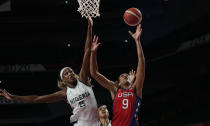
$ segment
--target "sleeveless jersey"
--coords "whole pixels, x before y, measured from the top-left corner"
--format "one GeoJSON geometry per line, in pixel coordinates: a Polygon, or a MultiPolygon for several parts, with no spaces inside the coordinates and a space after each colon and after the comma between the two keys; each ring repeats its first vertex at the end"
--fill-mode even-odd
{"type": "Polygon", "coordinates": [[[140,108],[141,103],[141,99],[138,96],[137,97],[133,88],[127,89],[119,88],[116,95],[114,100],[113,103],[113,117],[111,123],[112,126],[138,126],[138,112],[140,108]]]}
{"type": "MultiPolygon", "coordinates": [[[[111,120],[109,120],[109,124],[108,122],[107,126],[111,126],[111,120]]],[[[102,126],[102,123],[100,121],[100,126],[102,126]]]]}
{"type": "Polygon", "coordinates": [[[73,114],[70,118],[71,123],[72,122],[77,121],[77,123],[73,125],[77,126],[76,125],[78,126],[86,124],[86,126],[90,125],[91,126],[98,126],[100,125],[98,115],[97,108],[97,104],[95,96],[93,92],[92,87],[87,86],[78,80],[77,79],[77,84],[75,88],[71,88],[67,87],[67,98],[68,102],[73,110],[73,114]]]}

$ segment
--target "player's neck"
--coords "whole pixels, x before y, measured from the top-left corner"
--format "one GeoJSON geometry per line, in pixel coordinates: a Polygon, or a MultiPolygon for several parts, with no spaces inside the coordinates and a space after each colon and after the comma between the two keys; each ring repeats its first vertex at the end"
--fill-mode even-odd
{"type": "Polygon", "coordinates": [[[68,83],[67,86],[71,88],[75,88],[77,84],[77,81],[79,80],[76,81],[72,83],[68,83]]]}
{"type": "Polygon", "coordinates": [[[130,85],[121,85],[121,88],[128,89],[130,88],[130,85]]]}
{"type": "Polygon", "coordinates": [[[101,118],[100,121],[102,125],[103,126],[107,126],[109,123],[109,119],[107,118],[101,118]]]}

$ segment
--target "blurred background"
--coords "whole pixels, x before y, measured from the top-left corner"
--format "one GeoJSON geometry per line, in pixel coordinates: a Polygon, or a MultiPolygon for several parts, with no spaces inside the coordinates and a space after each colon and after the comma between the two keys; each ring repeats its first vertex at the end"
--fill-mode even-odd
{"type": "MultiPolygon", "coordinates": [[[[135,31],[135,27],[130,27],[124,23],[123,18],[124,11],[131,7],[135,7],[141,10],[143,15],[142,26],[143,30],[141,41],[146,61],[146,76],[143,91],[143,100],[139,117],[139,121],[142,126],[210,126],[210,91],[210,31],[210,4],[209,0],[125,0],[101,0],[100,7],[100,18],[93,19],[94,21],[93,34],[99,35],[99,41],[102,43],[98,51],[98,63],[100,72],[112,80],[117,80],[117,77],[123,72],[128,72],[132,69],[136,69],[137,61],[136,47],[134,42],[128,33],[128,30],[135,31]]],[[[84,45],[87,28],[87,20],[81,16],[77,10],[79,6],[76,0],[0,0],[0,86],[12,94],[21,95],[42,95],[58,91],[57,84],[58,73],[63,66],[70,66],[78,73],[80,69],[84,51],[84,45]]],[[[0,126],[42,126],[51,125],[68,126],[71,113],[71,109],[68,104],[64,102],[60,102],[49,104],[24,104],[17,101],[9,101],[0,96],[0,126]]],[[[102,87],[93,80],[94,85],[94,90],[98,104],[106,104],[110,112],[112,111],[112,101],[108,91],[102,87]]]]}

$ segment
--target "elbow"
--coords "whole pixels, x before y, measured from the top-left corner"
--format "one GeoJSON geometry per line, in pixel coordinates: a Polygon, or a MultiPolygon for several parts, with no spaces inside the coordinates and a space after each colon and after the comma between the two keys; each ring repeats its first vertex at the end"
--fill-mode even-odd
{"type": "Polygon", "coordinates": [[[138,58],[138,61],[143,64],[145,64],[145,58],[143,56],[142,58],[138,58]]]}
{"type": "Polygon", "coordinates": [[[90,53],[90,48],[85,48],[85,53],[90,53]]]}
{"type": "Polygon", "coordinates": [[[40,103],[40,101],[37,97],[37,99],[35,99],[31,102],[34,103],[40,103]]]}
{"type": "Polygon", "coordinates": [[[91,67],[90,68],[90,74],[92,77],[97,76],[98,72],[97,68],[91,67]]]}
{"type": "Polygon", "coordinates": [[[143,89],[144,82],[144,78],[143,80],[139,82],[138,81],[136,85],[137,89],[143,89]]]}
{"type": "Polygon", "coordinates": [[[90,73],[93,78],[96,79],[99,74],[97,71],[91,71],[90,73]]]}
{"type": "Polygon", "coordinates": [[[90,73],[92,77],[96,76],[97,74],[96,70],[90,70],[90,73]]]}
{"type": "Polygon", "coordinates": [[[140,89],[143,89],[143,81],[139,86],[140,89]]]}
{"type": "Polygon", "coordinates": [[[40,98],[36,98],[34,99],[33,99],[32,103],[36,103],[34,104],[39,103],[48,103],[46,101],[42,101],[44,100],[40,98]]]}
{"type": "Polygon", "coordinates": [[[144,59],[140,59],[138,62],[138,64],[142,67],[140,68],[145,68],[146,64],[144,59]]]}

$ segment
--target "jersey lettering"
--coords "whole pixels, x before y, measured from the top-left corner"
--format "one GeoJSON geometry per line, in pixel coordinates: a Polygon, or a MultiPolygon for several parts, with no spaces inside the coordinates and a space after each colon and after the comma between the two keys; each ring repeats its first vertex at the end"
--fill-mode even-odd
{"type": "Polygon", "coordinates": [[[91,94],[88,92],[86,92],[82,94],[77,96],[77,97],[72,98],[70,101],[71,104],[74,104],[75,102],[80,101],[89,96],[91,94]]]}
{"type": "Polygon", "coordinates": [[[133,96],[133,93],[131,92],[121,92],[123,93],[119,93],[118,95],[119,99],[121,97],[126,97],[133,96]]]}

